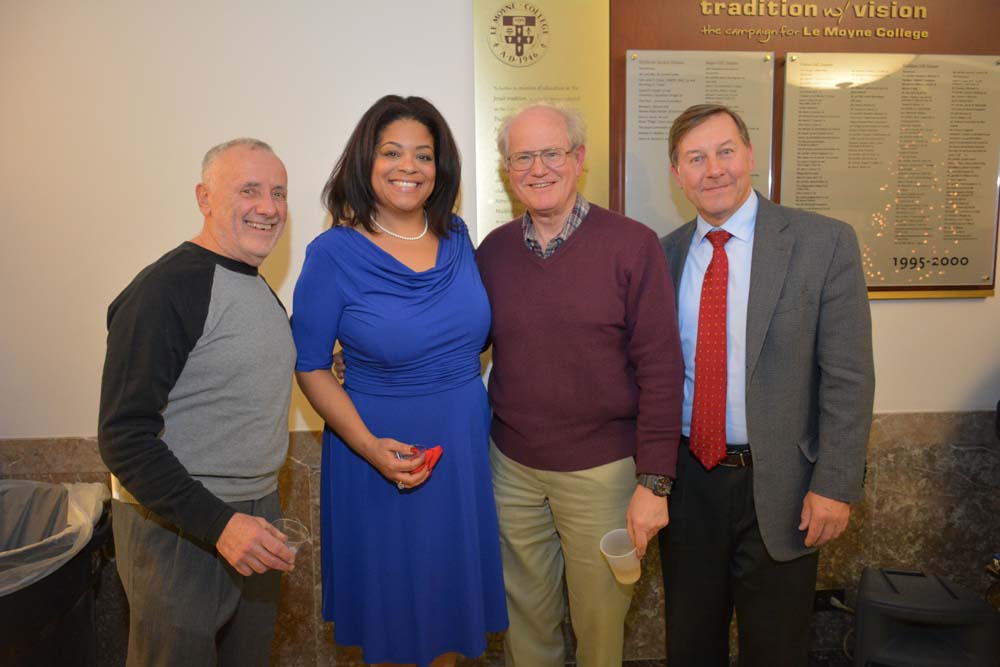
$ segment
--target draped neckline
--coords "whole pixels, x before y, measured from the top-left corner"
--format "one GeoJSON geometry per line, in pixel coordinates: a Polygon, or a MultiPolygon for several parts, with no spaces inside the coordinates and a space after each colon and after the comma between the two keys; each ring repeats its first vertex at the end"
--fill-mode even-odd
{"type": "Polygon", "coordinates": [[[446,240],[439,237],[435,257],[434,265],[426,269],[418,271],[401,261],[355,228],[351,227],[343,227],[351,232],[359,239],[362,244],[370,248],[372,252],[386,260],[393,263],[399,268],[409,272],[415,276],[421,276],[429,274],[439,269],[442,265],[442,255],[444,246],[446,240]]]}

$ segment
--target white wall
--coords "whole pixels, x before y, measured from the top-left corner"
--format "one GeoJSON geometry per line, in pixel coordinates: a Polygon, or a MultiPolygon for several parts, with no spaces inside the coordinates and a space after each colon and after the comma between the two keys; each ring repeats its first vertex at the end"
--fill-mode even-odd
{"type": "MultiPolygon", "coordinates": [[[[319,192],[362,111],[384,93],[421,94],[437,104],[452,127],[464,156],[463,182],[474,183],[472,3],[467,0],[434,0],[410,3],[387,0],[278,2],[255,0],[154,2],[147,0],[35,0],[30,2],[0,1],[0,199],[3,203],[5,239],[0,246],[0,275],[9,295],[0,338],[0,438],[95,434],[107,305],[139,269],[199,230],[202,222],[193,197],[202,155],[212,144],[246,134],[269,141],[288,166],[290,185],[290,224],[283,241],[261,269],[288,306],[306,244],[325,227],[319,192]]],[[[295,429],[320,424],[299,396],[290,422],[295,429]]],[[[475,187],[463,189],[462,212],[475,216],[475,187]]]]}
{"type": "Polygon", "coordinates": [[[994,410],[1000,400],[1000,299],[972,299],[873,301],[872,308],[876,379],[875,412],[916,412],[994,410]]]}
{"type": "MultiPolygon", "coordinates": [[[[284,3],[241,0],[155,3],[149,0],[32,0],[0,3],[0,200],[4,214],[0,274],[9,296],[0,331],[0,438],[94,435],[108,303],[141,267],[197,232],[201,223],[193,192],[201,156],[209,146],[234,136],[253,135],[271,143],[288,167],[291,188],[289,229],[263,271],[287,305],[307,242],[325,227],[319,192],[351,129],[364,109],[383,93],[420,94],[435,102],[451,124],[465,159],[462,214],[475,225],[472,0],[426,0],[422,2],[314,0],[284,3]]],[[[1000,301],[988,300],[873,303],[878,377],[878,411],[989,410],[1000,396],[1000,301]]],[[[319,423],[298,395],[290,421],[291,428],[316,428],[319,423]]]]}

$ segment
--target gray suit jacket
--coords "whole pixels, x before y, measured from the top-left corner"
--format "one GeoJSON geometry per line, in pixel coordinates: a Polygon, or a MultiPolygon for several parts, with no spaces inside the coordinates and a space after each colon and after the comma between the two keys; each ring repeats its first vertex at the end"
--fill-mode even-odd
{"type": "MultiPolygon", "coordinates": [[[[804,546],[805,533],[798,529],[803,498],[808,490],[823,496],[849,502],[861,499],[874,389],[870,310],[856,234],[849,225],[827,217],[774,204],[758,193],[759,203],[753,247],[746,331],[746,406],[748,435],[753,454],[754,498],[762,537],[771,556],[778,560],[790,560],[813,550],[804,546]]],[[[676,289],[679,285],[696,224],[693,220],[662,239],[676,289]]]]}

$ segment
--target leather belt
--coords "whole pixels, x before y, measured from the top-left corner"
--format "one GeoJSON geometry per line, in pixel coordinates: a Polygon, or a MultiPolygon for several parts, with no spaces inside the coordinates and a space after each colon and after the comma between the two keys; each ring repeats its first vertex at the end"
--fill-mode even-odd
{"type": "Polygon", "coordinates": [[[719,463],[720,466],[740,468],[752,466],[752,454],[748,446],[740,449],[727,449],[725,457],[719,463]]]}
{"type": "MultiPolygon", "coordinates": [[[[728,467],[742,468],[752,466],[752,454],[748,445],[737,445],[735,446],[727,446],[726,454],[718,465],[728,467]]],[[[689,446],[689,437],[681,435],[681,444],[685,446],[689,446]]]]}

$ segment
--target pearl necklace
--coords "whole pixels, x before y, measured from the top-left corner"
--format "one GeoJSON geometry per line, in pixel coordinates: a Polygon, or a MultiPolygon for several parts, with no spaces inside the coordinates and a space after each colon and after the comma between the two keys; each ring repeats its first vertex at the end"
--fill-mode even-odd
{"type": "Polygon", "coordinates": [[[429,228],[426,210],[424,213],[424,228],[422,232],[415,236],[405,236],[392,231],[382,226],[373,217],[371,220],[376,227],[383,232],[395,238],[406,241],[416,241],[422,239],[426,234],[429,228]]]}

